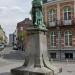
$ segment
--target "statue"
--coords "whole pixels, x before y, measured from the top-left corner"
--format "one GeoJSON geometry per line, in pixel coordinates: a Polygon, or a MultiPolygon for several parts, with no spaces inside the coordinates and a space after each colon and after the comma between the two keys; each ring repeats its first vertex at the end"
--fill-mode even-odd
{"type": "Polygon", "coordinates": [[[28,39],[26,48],[25,53],[25,61],[23,65],[23,66],[12,69],[11,68],[11,73],[14,75],[57,75],[59,72],[59,70],[53,66],[52,67],[52,63],[51,65],[48,58],[47,45],[47,40],[46,35],[47,31],[45,26],[43,22],[42,6],[42,2],[43,4],[42,0],[33,0],[32,5],[33,3],[32,7],[33,5],[32,9],[32,13],[33,27],[31,27],[27,28],[28,35],[28,39]]]}
{"type": "Polygon", "coordinates": [[[36,26],[41,27],[45,27],[43,20],[43,16],[42,9],[43,1],[41,0],[33,0],[32,5],[32,15],[33,25],[36,26]]]}

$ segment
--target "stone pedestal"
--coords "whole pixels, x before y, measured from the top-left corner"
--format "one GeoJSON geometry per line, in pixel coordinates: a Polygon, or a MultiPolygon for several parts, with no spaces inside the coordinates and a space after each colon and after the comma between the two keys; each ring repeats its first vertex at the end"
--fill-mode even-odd
{"type": "Polygon", "coordinates": [[[27,43],[27,47],[25,53],[26,58],[25,56],[25,62],[23,66],[13,69],[11,69],[11,73],[14,75],[56,75],[59,71],[59,70],[51,65],[48,58],[47,49],[47,41],[46,34],[47,30],[45,29],[36,28],[32,27],[34,28],[28,28],[27,30],[29,33],[28,42],[27,43]]]}

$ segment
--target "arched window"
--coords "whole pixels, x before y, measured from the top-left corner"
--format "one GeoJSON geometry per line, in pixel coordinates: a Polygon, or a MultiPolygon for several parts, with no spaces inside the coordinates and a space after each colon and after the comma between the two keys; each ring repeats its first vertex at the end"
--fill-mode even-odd
{"type": "Polygon", "coordinates": [[[69,31],[66,31],[64,35],[65,39],[65,46],[72,46],[72,32],[68,30],[69,31]]]}
{"type": "Polygon", "coordinates": [[[50,32],[50,47],[55,47],[56,45],[56,37],[55,32],[50,32]]]}
{"type": "Polygon", "coordinates": [[[71,8],[69,7],[64,7],[64,20],[71,20],[71,8]]]}
{"type": "Polygon", "coordinates": [[[52,9],[48,11],[48,20],[49,22],[53,22],[56,21],[56,10],[52,9]]]}

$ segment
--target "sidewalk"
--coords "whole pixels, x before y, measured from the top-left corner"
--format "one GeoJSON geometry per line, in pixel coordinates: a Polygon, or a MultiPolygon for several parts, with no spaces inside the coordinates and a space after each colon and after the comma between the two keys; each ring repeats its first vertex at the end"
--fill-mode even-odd
{"type": "MultiPolygon", "coordinates": [[[[3,53],[1,57],[0,58],[0,75],[11,75],[10,72],[10,70],[16,67],[19,67],[23,65],[24,61],[24,57],[22,56],[24,56],[24,52],[20,51],[16,51],[11,49],[12,48],[7,48],[1,53],[3,53]]],[[[62,72],[57,75],[75,75],[75,62],[58,62],[52,61],[54,62],[50,62],[52,66],[53,65],[57,67],[61,67],[62,68],[62,72]]]]}
{"type": "Polygon", "coordinates": [[[23,63],[13,63],[15,64],[11,64],[0,67],[0,75],[11,75],[10,70],[13,68],[18,67],[23,65],[23,63]]]}

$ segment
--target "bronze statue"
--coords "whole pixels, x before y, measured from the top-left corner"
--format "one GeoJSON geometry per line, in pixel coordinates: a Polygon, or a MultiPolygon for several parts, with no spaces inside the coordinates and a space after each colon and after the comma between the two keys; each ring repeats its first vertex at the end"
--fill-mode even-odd
{"type": "Polygon", "coordinates": [[[32,15],[33,25],[36,26],[41,27],[45,27],[43,20],[43,15],[42,10],[43,0],[33,0],[32,5],[32,15]]]}

